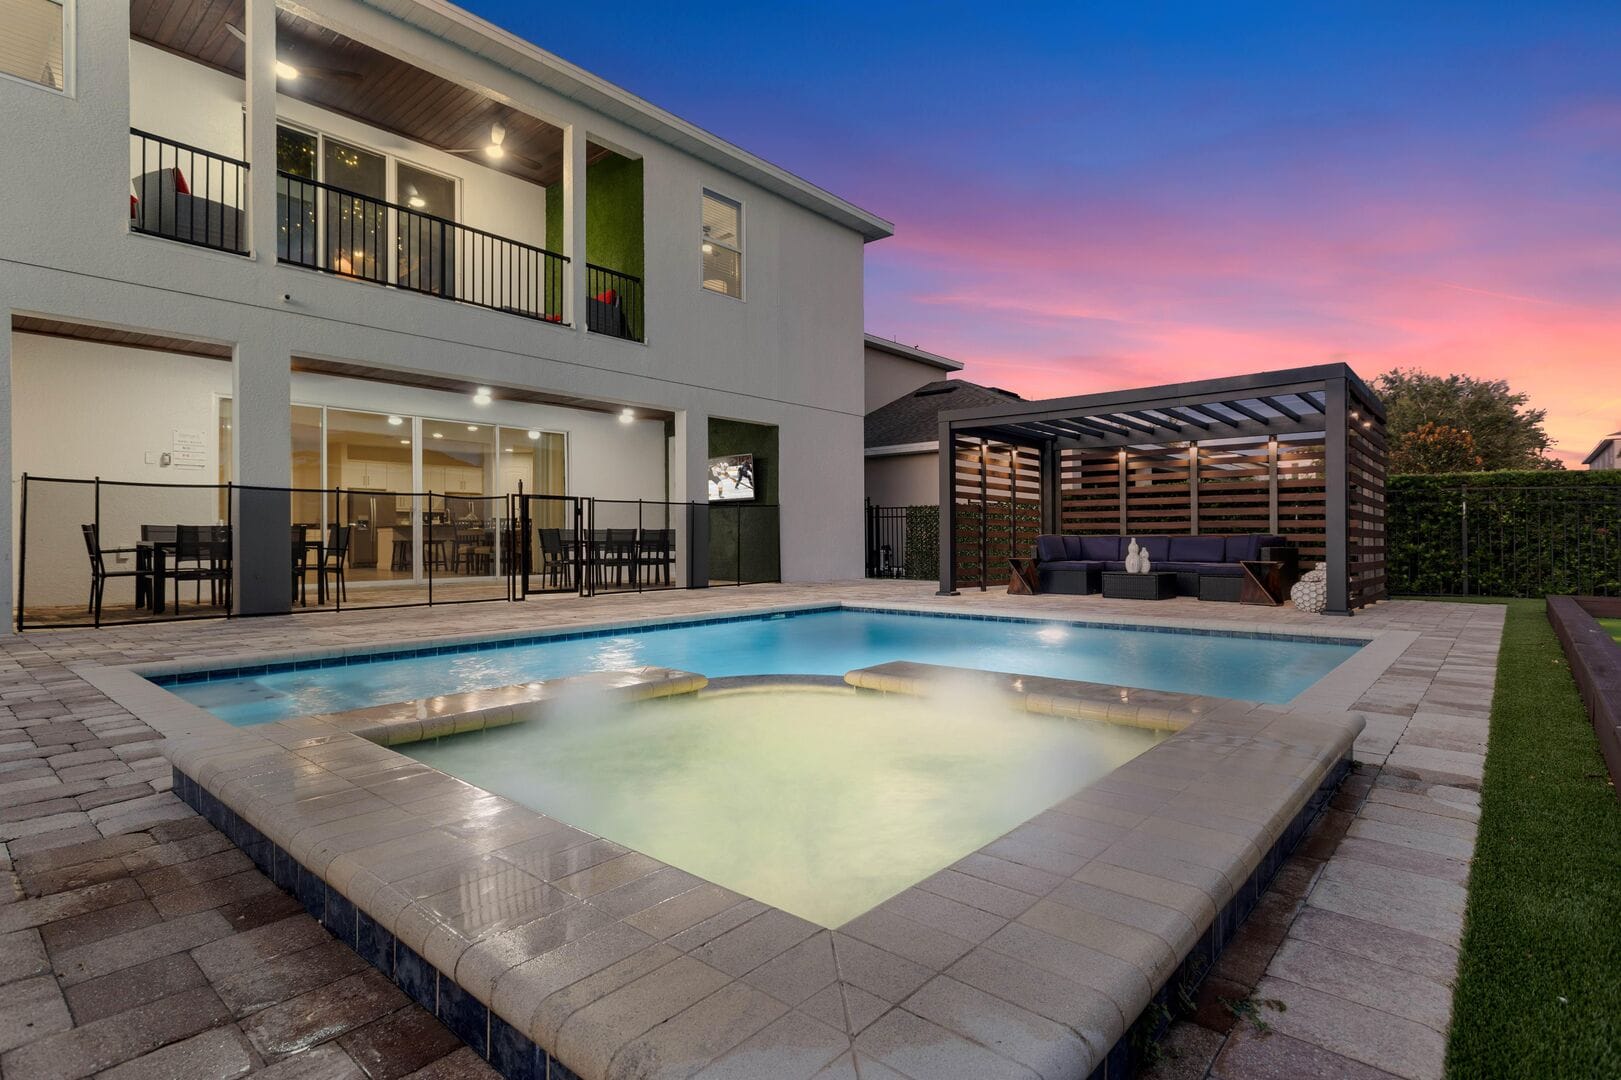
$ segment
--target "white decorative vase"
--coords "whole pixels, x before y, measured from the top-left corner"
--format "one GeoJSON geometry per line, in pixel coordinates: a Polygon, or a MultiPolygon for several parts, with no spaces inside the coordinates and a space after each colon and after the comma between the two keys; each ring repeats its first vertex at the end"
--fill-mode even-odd
{"type": "Polygon", "coordinates": [[[1326,607],[1326,595],[1327,575],[1324,565],[1319,563],[1316,567],[1301,577],[1291,589],[1290,597],[1296,609],[1303,612],[1315,614],[1321,613],[1326,607]]]}
{"type": "Polygon", "coordinates": [[[1125,572],[1136,574],[1142,572],[1140,568],[1143,554],[1134,537],[1128,547],[1125,559],[1125,572]]]}
{"type": "Polygon", "coordinates": [[[1139,568],[1137,572],[1141,574],[1146,574],[1150,573],[1152,566],[1149,556],[1146,549],[1140,552],[1138,562],[1139,568]]]}

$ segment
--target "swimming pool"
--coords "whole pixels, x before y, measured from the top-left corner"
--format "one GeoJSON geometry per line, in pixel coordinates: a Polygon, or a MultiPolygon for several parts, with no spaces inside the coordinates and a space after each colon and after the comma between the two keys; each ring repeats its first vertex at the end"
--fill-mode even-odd
{"type": "Polygon", "coordinates": [[[772,687],[767,689],[689,694],[629,706],[591,706],[550,714],[545,720],[404,745],[399,752],[499,795],[822,926],[836,927],[967,855],[1130,760],[1166,736],[1138,728],[1036,715],[989,696],[948,712],[924,700],[843,690],[772,687]]]}
{"type": "Polygon", "coordinates": [[[1357,651],[1357,642],[1092,625],[1051,621],[995,619],[863,609],[835,608],[564,634],[515,644],[503,642],[375,660],[359,656],[301,663],[292,669],[163,676],[154,681],[232,724],[243,725],[597,671],[653,665],[700,673],[709,677],[784,674],[835,675],[889,661],[902,660],[1273,703],[1289,701],[1357,651]]]}

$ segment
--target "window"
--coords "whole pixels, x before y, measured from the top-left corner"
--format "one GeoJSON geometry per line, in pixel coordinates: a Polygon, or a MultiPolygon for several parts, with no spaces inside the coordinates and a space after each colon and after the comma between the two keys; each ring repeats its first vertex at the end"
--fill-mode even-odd
{"type": "Polygon", "coordinates": [[[397,282],[402,286],[442,295],[453,295],[453,278],[455,236],[445,222],[456,219],[456,184],[454,180],[402,162],[395,162],[397,201],[411,212],[397,214],[396,239],[398,253],[397,282]]]}
{"type": "Polygon", "coordinates": [[[701,247],[703,288],[741,299],[742,289],[742,259],[741,204],[705,190],[703,194],[701,247]]]}
{"type": "Polygon", "coordinates": [[[57,91],[67,90],[68,40],[68,12],[64,0],[0,0],[0,69],[1,73],[57,91]]]}

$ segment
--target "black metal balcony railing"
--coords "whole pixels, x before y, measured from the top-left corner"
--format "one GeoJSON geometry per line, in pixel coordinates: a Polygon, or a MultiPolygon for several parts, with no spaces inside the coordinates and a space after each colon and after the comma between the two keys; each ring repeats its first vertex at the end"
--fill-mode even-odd
{"type": "Polygon", "coordinates": [[[590,332],[605,334],[639,342],[643,340],[644,324],[643,283],[641,278],[587,263],[587,327],[590,332]]]}
{"type": "Polygon", "coordinates": [[[565,256],[412,209],[288,173],[277,172],[278,258],[281,262],[440,297],[532,318],[566,325],[563,303],[565,256]]]}
{"type": "Polygon", "coordinates": [[[236,254],[247,254],[248,248],[245,226],[248,163],[134,128],[131,133],[132,192],[130,198],[130,228],[134,231],[236,254]]]}

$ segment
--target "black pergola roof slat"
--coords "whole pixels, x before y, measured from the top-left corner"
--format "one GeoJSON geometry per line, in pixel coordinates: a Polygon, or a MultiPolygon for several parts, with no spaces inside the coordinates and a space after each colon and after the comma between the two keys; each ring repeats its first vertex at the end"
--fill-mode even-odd
{"type": "Polygon", "coordinates": [[[1263,395],[1259,400],[1286,417],[1293,421],[1301,420],[1301,415],[1281,402],[1276,396],[1263,395]]]}

